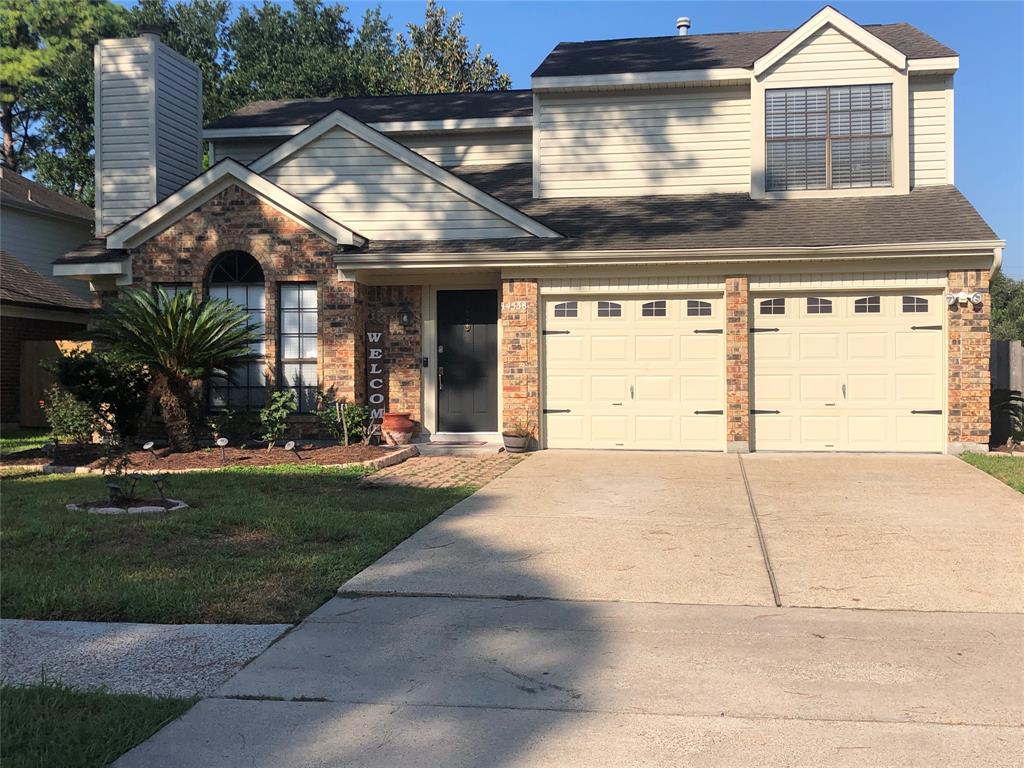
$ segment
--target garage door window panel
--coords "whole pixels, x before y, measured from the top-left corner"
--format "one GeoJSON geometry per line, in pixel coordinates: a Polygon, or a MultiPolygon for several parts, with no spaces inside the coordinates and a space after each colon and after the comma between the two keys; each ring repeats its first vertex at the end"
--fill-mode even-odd
{"type": "Polygon", "coordinates": [[[710,301],[696,300],[687,300],[687,317],[710,317],[712,314],[712,305],[710,301]]]}
{"type": "Polygon", "coordinates": [[[902,309],[903,313],[927,313],[929,308],[927,299],[919,296],[902,296],[902,309]]]}
{"type": "Polygon", "coordinates": [[[656,300],[643,303],[641,309],[641,316],[644,318],[666,318],[668,314],[667,307],[667,302],[664,300],[656,300]]]}
{"type": "Polygon", "coordinates": [[[855,314],[877,314],[881,313],[881,296],[870,296],[856,299],[854,302],[854,310],[855,314]]]}
{"type": "Polygon", "coordinates": [[[597,318],[618,318],[622,317],[622,306],[620,303],[607,301],[599,301],[597,304],[597,318]]]}
{"type": "Polygon", "coordinates": [[[806,304],[806,311],[808,315],[821,315],[832,314],[833,310],[832,299],[816,297],[808,297],[806,304]]]}
{"type": "Polygon", "coordinates": [[[578,303],[575,301],[569,301],[567,302],[559,302],[554,305],[553,316],[559,319],[563,319],[578,318],[578,303]]]}
{"type": "Polygon", "coordinates": [[[778,316],[785,315],[786,311],[786,302],[785,298],[771,298],[760,301],[759,306],[759,314],[763,316],[778,316]]]}

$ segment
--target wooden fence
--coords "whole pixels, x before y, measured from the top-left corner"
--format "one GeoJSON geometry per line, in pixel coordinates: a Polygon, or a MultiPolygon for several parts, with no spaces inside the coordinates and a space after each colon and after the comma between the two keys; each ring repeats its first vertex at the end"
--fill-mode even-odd
{"type": "MultiPolygon", "coordinates": [[[[992,389],[1024,391],[1024,343],[1019,340],[1013,341],[991,341],[990,373],[992,389]]],[[[992,442],[997,445],[1004,443],[1010,434],[1009,417],[1005,414],[992,412],[992,442]]]]}

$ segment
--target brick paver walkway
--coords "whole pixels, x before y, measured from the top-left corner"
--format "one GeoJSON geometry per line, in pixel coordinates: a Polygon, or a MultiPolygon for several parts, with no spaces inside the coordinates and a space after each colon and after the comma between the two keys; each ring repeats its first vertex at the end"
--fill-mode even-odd
{"type": "Polygon", "coordinates": [[[520,461],[523,457],[513,457],[503,453],[492,456],[420,456],[381,470],[367,477],[363,482],[372,485],[396,485],[427,488],[466,486],[482,486],[499,476],[520,461]]]}

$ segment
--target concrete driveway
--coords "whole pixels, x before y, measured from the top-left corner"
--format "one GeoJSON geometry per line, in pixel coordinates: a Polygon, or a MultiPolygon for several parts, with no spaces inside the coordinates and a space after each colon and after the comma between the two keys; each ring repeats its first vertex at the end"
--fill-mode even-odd
{"type": "Polygon", "coordinates": [[[934,456],[715,455],[546,452],[528,459],[441,517],[343,586],[336,597],[190,712],[118,762],[117,766],[930,766],[1018,766],[1024,758],[1021,587],[1024,582],[1024,502],[1019,494],[954,458],[934,456]]]}

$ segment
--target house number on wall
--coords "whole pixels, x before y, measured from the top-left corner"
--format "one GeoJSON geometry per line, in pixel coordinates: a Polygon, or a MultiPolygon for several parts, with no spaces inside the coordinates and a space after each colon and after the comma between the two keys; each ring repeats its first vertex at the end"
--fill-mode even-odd
{"type": "Polygon", "coordinates": [[[501,307],[505,310],[514,311],[525,311],[528,307],[528,302],[524,300],[519,301],[503,302],[501,307]]]}

